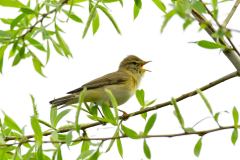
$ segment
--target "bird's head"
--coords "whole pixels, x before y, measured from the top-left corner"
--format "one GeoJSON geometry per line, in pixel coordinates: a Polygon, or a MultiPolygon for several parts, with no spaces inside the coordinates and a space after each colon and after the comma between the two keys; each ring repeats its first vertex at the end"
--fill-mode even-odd
{"type": "Polygon", "coordinates": [[[125,70],[129,71],[135,75],[141,76],[143,75],[145,71],[150,71],[148,70],[143,68],[144,65],[152,61],[145,61],[141,59],[134,55],[130,55],[128,56],[122,60],[119,66],[119,70],[125,70]]]}

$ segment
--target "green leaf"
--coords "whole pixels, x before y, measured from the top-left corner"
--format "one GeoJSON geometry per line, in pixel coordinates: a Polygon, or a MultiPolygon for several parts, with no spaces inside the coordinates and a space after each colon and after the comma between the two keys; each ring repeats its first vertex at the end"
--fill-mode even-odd
{"type": "Polygon", "coordinates": [[[195,145],[194,149],[194,153],[196,157],[199,157],[201,151],[202,145],[202,136],[197,142],[195,145]]]}
{"type": "Polygon", "coordinates": [[[127,127],[122,124],[121,127],[124,133],[129,137],[133,139],[135,139],[139,138],[138,134],[133,130],[127,127]]]}
{"type": "Polygon", "coordinates": [[[118,26],[113,17],[108,11],[106,8],[100,5],[98,5],[98,7],[109,19],[113,25],[116,31],[120,34],[121,34],[121,32],[118,26]]]}
{"type": "Polygon", "coordinates": [[[205,40],[201,40],[196,42],[198,46],[199,45],[201,47],[209,49],[213,49],[226,48],[225,46],[218,43],[213,42],[205,40]]]}
{"type": "Polygon", "coordinates": [[[40,42],[35,39],[31,38],[27,38],[27,39],[31,45],[32,45],[36,48],[40,50],[45,52],[46,50],[44,47],[40,42]]]}
{"type": "MultiPolygon", "coordinates": [[[[110,151],[111,147],[112,147],[115,141],[115,139],[114,138],[112,139],[111,140],[109,144],[107,150],[106,148],[106,152],[110,151]]],[[[118,137],[119,135],[119,128],[118,126],[113,136],[112,137],[118,137]]]]}
{"type": "Polygon", "coordinates": [[[42,71],[43,64],[41,62],[34,54],[32,57],[32,60],[33,64],[35,71],[36,71],[41,75],[44,77],[45,77],[45,76],[42,71]]]}
{"type": "Polygon", "coordinates": [[[190,0],[177,0],[175,3],[175,8],[178,14],[181,18],[186,18],[191,12],[191,5],[189,1],[190,0]]]}
{"type": "Polygon", "coordinates": [[[113,125],[117,125],[116,119],[114,117],[112,112],[110,108],[111,107],[107,105],[103,105],[101,106],[102,108],[102,112],[103,110],[104,117],[107,121],[113,125]]]}
{"type": "Polygon", "coordinates": [[[83,23],[82,19],[75,14],[76,13],[70,12],[70,13],[68,12],[70,11],[62,10],[68,17],[74,21],[75,21],[79,23],[83,23]]]}
{"type": "Polygon", "coordinates": [[[0,6],[8,7],[12,7],[19,8],[24,7],[26,6],[19,1],[17,0],[0,0],[0,6]]]}
{"type": "Polygon", "coordinates": [[[72,135],[72,131],[69,131],[67,135],[66,136],[66,142],[67,146],[70,146],[71,145],[73,136],[72,135]]]}
{"type": "Polygon", "coordinates": [[[117,101],[113,94],[112,94],[111,90],[105,89],[105,91],[108,95],[110,99],[111,103],[112,107],[113,105],[116,120],[117,123],[118,121],[118,108],[117,110],[118,105],[117,101]]]}
{"type": "Polygon", "coordinates": [[[11,22],[10,29],[13,30],[16,25],[17,27],[17,24],[27,15],[23,13],[18,16],[11,22]]]}
{"type": "Polygon", "coordinates": [[[175,113],[178,120],[183,130],[185,128],[184,121],[184,120],[180,112],[179,108],[177,104],[176,99],[172,98],[171,101],[171,102],[175,109],[175,113]]]}
{"type": "Polygon", "coordinates": [[[63,51],[66,57],[70,56],[71,58],[72,56],[72,54],[67,44],[61,36],[59,32],[60,30],[58,26],[56,25],[55,24],[56,32],[56,37],[59,43],[59,47],[62,48],[63,51]]]}
{"type": "Polygon", "coordinates": [[[51,107],[50,114],[50,121],[52,126],[54,126],[56,117],[57,117],[57,107],[51,107]]]}
{"type": "Polygon", "coordinates": [[[47,51],[46,64],[47,64],[50,58],[50,57],[51,52],[49,42],[47,39],[47,51]]]}
{"type": "Polygon", "coordinates": [[[206,106],[211,114],[212,116],[213,114],[212,108],[209,102],[203,93],[199,88],[197,91],[197,92],[200,96],[204,102],[206,106]]]}
{"type": "Polygon", "coordinates": [[[22,134],[23,132],[14,120],[6,114],[4,112],[4,124],[9,127],[9,128],[14,130],[22,134]]]}
{"type": "Polygon", "coordinates": [[[60,145],[57,149],[57,160],[62,160],[62,156],[61,147],[60,145]]]}
{"type": "Polygon", "coordinates": [[[70,109],[65,109],[67,110],[64,110],[58,114],[56,118],[54,119],[54,123],[53,127],[56,127],[59,121],[71,111],[70,109]]]}
{"type": "MultiPolygon", "coordinates": [[[[82,144],[81,149],[81,153],[83,153],[89,151],[90,143],[90,141],[83,141],[82,144]]],[[[84,138],[88,138],[85,134],[84,138]]]]}
{"type": "Polygon", "coordinates": [[[41,128],[38,120],[37,117],[33,116],[31,116],[31,125],[34,132],[34,137],[36,141],[37,144],[42,144],[42,137],[43,137],[41,128]]]}
{"type": "Polygon", "coordinates": [[[62,48],[60,46],[55,40],[51,39],[51,41],[53,45],[54,48],[57,52],[58,53],[61,55],[63,55],[62,50],[62,48]]]}
{"type": "Polygon", "coordinates": [[[139,103],[142,107],[145,107],[145,98],[144,100],[145,94],[143,89],[139,90],[137,90],[136,93],[136,97],[139,103]]]}
{"type": "Polygon", "coordinates": [[[116,142],[117,140],[117,144],[118,152],[123,159],[123,149],[121,141],[121,139],[117,139],[116,142]]]}
{"type": "Polygon", "coordinates": [[[176,10],[174,9],[165,14],[163,23],[162,24],[160,31],[163,32],[166,26],[172,17],[176,14],[176,10]]]}
{"type": "Polygon", "coordinates": [[[24,58],[25,49],[25,45],[23,45],[19,51],[19,52],[15,57],[13,61],[12,66],[16,66],[21,60],[23,58],[24,58]]]}
{"type": "Polygon", "coordinates": [[[233,145],[235,145],[238,138],[238,129],[236,128],[234,128],[231,136],[231,140],[233,145]]]}
{"type": "Polygon", "coordinates": [[[234,128],[238,128],[238,126],[239,116],[238,111],[236,107],[234,107],[232,111],[232,114],[234,122],[234,128]]]}
{"type": "Polygon", "coordinates": [[[80,92],[79,97],[79,102],[77,108],[75,119],[75,126],[76,130],[80,135],[80,125],[78,125],[79,118],[81,109],[82,108],[82,104],[84,101],[85,96],[87,89],[85,86],[84,89],[80,92]]]}
{"type": "Polygon", "coordinates": [[[145,156],[149,159],[151,159],[151,152],[149,147],[146,141],[146,139],[144,139],[143,147],[145,156]]]}
{"type": "Polygon", "coordinates": [[[92,26],[93,34],[95,34],[97,32],[99,28],[99,23],[100,25],[99,20],[99,16],[97,12],[96,10],[96,12],[92,22],[92,26]]]}
{"type": "Polygon", "coordinates": [[[26,8],[21,8],[20,11],[26,14],[37,14],[35,11],[29,8],[28,8],[24,7],[26,8]]]}
{"type": "Polygon", "coordinates": [[[146,135],[148,135],[149,132],[152,128],[156,120],[157,116],[156,112],[155,114],[152,115],[148,120],[145,126],[144,133],[146,135]]]}
{"type": "Polygon", "coordinates": [[[134,11],[133,9],[134,13],[133,11],[134,15],[134,19],[136,19],[138,16],[141,9],[142,8],[139,8],[135,3],[134,6],[134,11]]]}
{"type": "Polygon", "coordinates": [[[162,12],[166,13],[166,7],[164,3],[160,0],[152,0],[154,3],[162,12]]]}
{"type": "Polygon", "coordinates": [[[35,102],[35,100],[33,96],[34,95],[30,95],[32,103],[34,114],[35,117],[39,117],[37,116],[39,115],[37,110],[37,106],[35,102]]]}
{"type": "Polygon", "coordinates": [[[1,46],[0,49],[0,73],[2,73],[3,66],[4,56],[5,51],[7,47],[7,45],[3,45],[5,46],[1,46]]]}
{"type": "Polygon", "coordinates": [[[203,4],[199,1],[194,1],[191,7],[197,11],[197,12],[202,13],[206,13],[206,9],[203,4]]]}
{"type": "Polygon", "coordinates": [[[89,16],[84,29],[82,37],[83,39],[85,37],[90,26],[96,12],[96,9],[98,6],[99,1],[97,1],[97,2],[93,8],[91,10],[89,14],[89,16]]]}

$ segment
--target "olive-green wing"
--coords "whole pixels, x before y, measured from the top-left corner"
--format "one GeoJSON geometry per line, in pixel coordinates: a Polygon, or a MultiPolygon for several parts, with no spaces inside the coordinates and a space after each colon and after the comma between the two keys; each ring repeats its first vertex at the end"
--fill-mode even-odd
{"type": "Polygon", "coordinates": [[[127,73],[119,71],[115,72],[110,73],[98,78],[91,81],[85,84],[79,88],[78,88],[67,93],[68,94],[72,94],[77,93],[83,90],[84,86],[85,87],[88,89],[92,89],[101,87],[109,85],[120,84],[124,83],[125,82],[128,80],[129,76],[127,73]]]}

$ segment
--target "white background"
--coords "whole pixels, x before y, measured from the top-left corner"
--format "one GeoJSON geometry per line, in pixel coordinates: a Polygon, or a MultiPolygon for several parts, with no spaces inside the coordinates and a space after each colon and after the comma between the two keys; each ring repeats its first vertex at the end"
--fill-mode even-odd
{"type": "MultiPolygon", "coordinates": [[[[118,35],[108,19],[100,12],[100,31],[93,37],[90,29],[85,39],[81,39],[84,26],[71,21],[67,24],[60,24],[66,33],[63,35],[73,54],[73,58],[68,59],[60,56],[52,49],[51,53],[50,62],[45,66],[44,73],[48,78],[43,78],[35,72],[30,59],[24,60],[16,67],[11,67],[12,59],[8,60],[8,53],[5,54],[4,69],[3,73],[0,77],[0,108],[17,122],[22,127],[27,125],[27,133],[32,133],[30,126],[30,117],[33,113],[29,93],[35,97],[41,119],[48,120],[50,107],[48,102],[52,99],[63,95],[68,91],[72,90],[97,77],[116,70],[120,61],[128,55],[134,54],[145,60],[152,60],[152,62],[145,67],[153,72],[146,73],[139,88],[145,89],[146,99],[157,99],[156,104],[169,100],[172,97],[177,97],[184,93],[198,88],[235,70],[233,66],[224,55],[217,50],[207,50],[199,47],[191,42],[203,39],[211,40],[204,31],[198,32],[198,25],[196,22],[184,32],[182,29],[182,21],[177,16],[170,22],[164,32],[160,34],[160,27],[163,19],[163,15],[159,9],[150,1],[143,1],[143,7],[137,20],[133,21],[133,2],[126,1],[123,8],[117,3],[109,6],[112,13],[119,25],[123,35],[118,35]]],[[[199,137],[195,135],[172,138],[162,138],[146,139],[151,149],[152,155],[152,159],[165,159],[169,160],[178,159],[197,159],[193,153],[193,148],[199,137]]],[[[215,87],[204,92],[213,107],[214,112],[225,111],[229,111],[229,114],[222,114],[220,117],[220,122],[223,126],[233,124],[231,113],[232,108],[235,106],[239,109],[239,93],[240,87],[238,78],[234,78],[215,87]]],[[[237,159],[240,155],[240,146],[238,141],[234,147],[231,142],[231,134],[232,130],[227,130],[208,134],[203,137],[203,147],[199,159],[205,160],[216,159],[237,159]]],[[[186,126],[190,127],[200,120],[211,115],[198,95],[183,101],[179,102],[180,109],[185,121],[186,126]]],[[[173,107],[169,106],[156,111],[150,112],[148,116],[157,111],[157,120],[150,134],[159,134],[182,133],[179,123],[173,114],[173,107]]],[[[133,159],[146,159],[143,152],[143,140],[138,140],[124,139],[122,142],[124,149],[124,159],[128,160],[133,159]]],[[[91,137],[112,136],[115,128],[109,125],[102,127],[101,125],[95,129],[90,129],[89,132],[91,137]]],[[[143,119],[139,117],[134,117],[123,123],[138,132],[143,131],[145,123],[143,119]]],[[[134,96],[129,101],[120,107],[128,113],[139,110],[139,106],[134,96]]],[[[79,155],[80,145],[69,150],[65,146],[63,153],[65,159],[75,159],[79,155]]],[[[204,121],[194,129],[199,130],[209,129],[217,127],[211,118],[204,121]]],[[[113,149],[108,153],[102,155],[100,159],[121,159],[116,150],[116,144],[113,149]]],[[[16,10],[1,8],[0,13],[1,17],[12,17],[16,15],[16,10]]],[[[85,4],[86,9],[78,8],[74,10],[86,23],[87,17],[87,8],[85,4]]],[[[224,19],[229,11],[230,5],[221,4],[223,10],[220,14],[220,23],[224,19]]],[[[239,23],[233,20],[229,23],[232,28],[239,29],[239,23]]],[[[66,125],[67,120],[73,121],[75,114],[73,110],[71,116],[61,122],[66,125]]],[[[45,53],[36,53],[44,60],[45,53]]],[[[102,149],[105,150],[107,146],[107,142],[102,149]]],[[[235,15],[234,20],[240,14],[235,15]]],[[[239,47],[238,43],[235,44],[239,47]]]]}

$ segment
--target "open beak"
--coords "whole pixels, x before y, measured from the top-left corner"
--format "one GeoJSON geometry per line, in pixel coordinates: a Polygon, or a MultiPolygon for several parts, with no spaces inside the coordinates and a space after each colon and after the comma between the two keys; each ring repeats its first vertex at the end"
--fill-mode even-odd
{"type": "MultiPolygon", "coordinates": [[[[153,61],[145,61],[142,63],[142,67],[148,63],[153,61]]],[[[151,72],[150,70],[142,68],[143,69],[146,71],[151,72]]]]}

